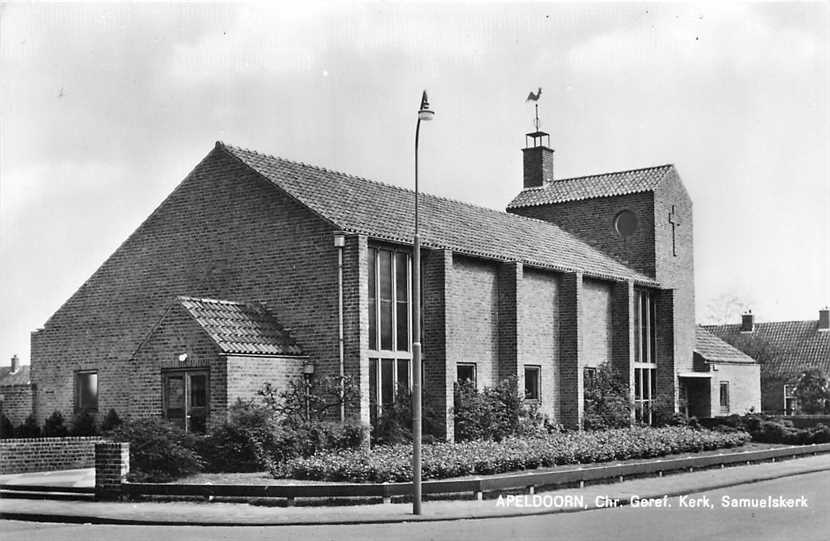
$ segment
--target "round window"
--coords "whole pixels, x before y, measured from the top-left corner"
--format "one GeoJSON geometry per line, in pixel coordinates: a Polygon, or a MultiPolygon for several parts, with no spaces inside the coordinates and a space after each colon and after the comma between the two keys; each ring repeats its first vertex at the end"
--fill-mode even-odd
{"type": "Polygon", "coordinates": [[[637,231],[638,221],[636,216],[632,211],[624,210],[617,214],[614,220],[614,226],[616,233],[625,238],[633,235],[637,231]]]}

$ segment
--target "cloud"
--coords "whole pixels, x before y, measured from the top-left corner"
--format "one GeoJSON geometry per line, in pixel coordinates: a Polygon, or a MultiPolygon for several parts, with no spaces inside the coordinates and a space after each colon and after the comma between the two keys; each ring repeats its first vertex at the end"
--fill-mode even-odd
{"type": "Polygon", "coordinates": [[[51,201],[58,200],[82,200],[87,196],[116,185],[125,177],[125,169],[118,165],[94,161],[85,163],[71,162],[49,163],[4,170],[0,174],[0,236],[5,236],[6,228],[23,220],[34,211],[51,201]]]}
{"type": "Polygon", "coordinates": [[[486,33],[481,21],[469,17],[460,9],[445,9],[445,16],[439,16],[418,6],[406,5],[393,6],[350,4],[349,5],[312,3],[287,7],[280,4],[261,4],[240,6],[235,17],[204,35],[199,41],[176,44],[164,69],[169,79],[181,85],[193,85],[215,82],[232,82],[241,78],[313,72],[315,76],[349,69],[348,65],[339,65],[338,60],[358,57],[366,60],[380,56],[387,57],[397,55],[403,58],[436,59],[460,58],[476,63],[485,48],[486,33]]]}
{"type": "Polygon", "coordinates": [[[775,25],[775,21],[756,12],[749,6],[731,3],[698,7],[667,5],[643,9],[642,18],[635,24],[596,36],[573,48],[568,54],[568,64],[577,71],[601,73],[610,76],[621,75],[625,76],[640,75],[646,71],[656,80],[663,78],[667,72],[709,72],[711,78],[722,73],[713,67],[720,66],[735,73],[799,74],[826,56],[819,37],[791,26],[775,25]]]}

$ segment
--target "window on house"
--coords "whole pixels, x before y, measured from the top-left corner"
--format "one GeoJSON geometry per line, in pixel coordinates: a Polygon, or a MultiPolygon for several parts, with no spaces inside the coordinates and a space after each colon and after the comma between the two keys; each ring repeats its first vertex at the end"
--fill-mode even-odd
{"type": "Polygon", "coordinates": [[[795,394],[796,386],[793,384],[784,384],[784,413],[787,415],[792,415],[796,413],[798,409],[797,400],[795,394]]]}
{"type": "Polygon", "coordinates": [[[642,367],[635,367],[635,398],[634,402],[635,408],[635,420],[650,424],[653,422],[653,407],[656,396],[656,368],[642,367]]]}
{"type": "Polygon", "coordinates": [[[471,382],[473,386],[476,386],[476,363],[457,363],[457,376],[456,381],[460,383],[467,382],[471,382]]]}
{"type": "Polygon", "coordinates": [[[597,371],[596,367],[586,367],[584,370],[584,378],[583,385],[585,390],[592,390],[595,388],[597,376],[597,371]]]}
{"type": "Polygon", "coordinates": [[[721,381],[720,384],[720,414],[728,414],[730,409],[729,382],[721,381]]]}
{"type": "Polygon", "coordinates": [[[524,398],[527,400],[540,400],[540,374],[541,368],[538,366],[524,366],[524,398]]]}
{"type": "Polygon", "coordinates": [[[412,348],[411,325],[411,270],[410,257],[407,252],[390,248],[370,247],[368,258],[370,387],[371,418],[374,424],[384,408],[392,404],[401,389],[409,390],[411,386],[411,352],[412,348]]]}
{"type": "Polygon", "coordinates": [[[635,340],[635,351],[636,355],[635,362],[650,364],[656,363],[656,339],[655,302],[651,293],[647,291],[638,290],[635,295],[636,303],[634,314],[635,340]]]}
{"type": "Polygon", "coordinates": [[[201,370],[172,370],[163,372],[163,405],[165,418],[186,431],[202,433],[206,431],[209,408],[209,375],[207,371],[201,370]]]}
{"type": "Polygon", "coordinates": [[[369,369],[371,418],[373,425],[383,412],[384,408],[389,408],[394,404],[395,398],[403,392],[408,392],[411,388],[410,383],[411,367],[409,359],[383,359],[371,358],[369,369]]]}
{"type": "Polygon", "coordinates": [[[369,348],[373,351],[398,352],[411,352],[410,322],[411,316],[409,307],[411,294],[410,258],[407,252],[381,248],[369,248],[368,284],[369,292],[369,348]]]}
{"type": "Polygon", "coordinates": [[[649,424],[653,423],[653,409],[657,391],[656,348],[656,306],[654,298],[651,292],[643,290],[636,290],[635,295],[634,319],[635,357],[634,371],[635,375],[634,396],[635,420],[649,424]]]}
{"type": "Polygon", "coordinates": [[[98,378],[97,371],[81,371],[76,373],[75,378],[75,408],[77,412],[82,412],[95,413],[98,409],[98,378]]]}

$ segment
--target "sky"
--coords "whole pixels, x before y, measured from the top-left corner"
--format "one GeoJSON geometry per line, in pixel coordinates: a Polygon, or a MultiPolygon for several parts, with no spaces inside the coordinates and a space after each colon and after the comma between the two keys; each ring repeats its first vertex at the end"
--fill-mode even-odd
{"type": "Polygon", "coordinates": [[[751,307],[759,321],[817,318],[817,310],[830,302],[830,18],[829,3],[747,4],[367,3],[305,3],[290,4],[0,4],[0,364],[16,354],[29,363],[29,332],[42,326],[211,149],[216,140],[397,185],[412,186],[414,127],[422,89],[427,89],[437,117],[421,130],[421,190],[502,210],[522,187],[521,148],[534,116],[524,97],[540,86],[542,128],[551,134],[557,178],[674,163],[694,203],[696,310],[699,321],[736,320],[741,310],[751,307]]]}

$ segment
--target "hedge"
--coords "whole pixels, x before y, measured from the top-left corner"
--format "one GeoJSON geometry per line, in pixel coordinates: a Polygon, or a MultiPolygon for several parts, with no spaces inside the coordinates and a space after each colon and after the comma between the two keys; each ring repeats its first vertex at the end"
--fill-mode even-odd
{"type": "MultiPolygon", "coordinates": [[[[581,464],[638,458],[652,458],[676,453],[700,451],[741,446],[751,439],[748,433],[738,431],[726,433],[680,427],[666,427],[660,428],[636,427],[592,432],[575,432],[552,434],[528,439],[508,438],[500,442],[478,441],[424,445],[422,453],[424,479],[437,479],[480,474],[493,474],[569,464],[581,464]]],[[[288,460],[277,474],[297,479],[363,482],[402,482],[411,480],[411,445],[391,445],[365,449],[320,453],[304,458],[288,460]]]]}

